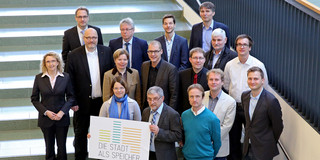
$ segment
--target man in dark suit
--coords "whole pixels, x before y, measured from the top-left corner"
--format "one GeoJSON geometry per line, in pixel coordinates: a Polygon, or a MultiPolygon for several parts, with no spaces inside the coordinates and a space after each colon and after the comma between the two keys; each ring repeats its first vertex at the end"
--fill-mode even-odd
{"type": "Polygon", "coordinates": [[[69,29],[64,32],[62,48],[62,56],[63,60],[66,65],[64,66],[67,66],[67,58],[69,53],[76,48],[80,47],[80,46],[84,45],[83,35],[85,30],[88,28],[93,28],[97,31],[98,37],[98,44],[99,44],[103,45],[103,41],[101,32],[100,28],[94,26],[88,25],[89,17],[89,11],[87,8],[83,7],[79,7],[75,12],[75,19],[77,23],[77,26],[75,26],[69,29]]]}
{"type": "Polygon", "coordinates": [[[147,53],[148,45],[146,41],[138,38],[132,35],[134,35],[135,28],[134,23],[132,19],[128,17],[128,18],[123,19],[120,21],[120,25],[121,37],[114,39],[110,40],[109,42],[109,46],[113,54],[117,49],[122,48],[123,48],[127,50],[129,54],[128,67],[134,68],[134,69],[138,70],[141,75],[140,69],[143,62],[149,60],[148,57],[147,53]]]}
{"type": "Polygon", "coordinates": [[[244,113],[246,122],[245,131],[245,136],[243,148],[243,153],[246,160],[270,160],[274,157],[279,154],[278,150],[277,145],[278,140],[282,132],[283,128],[282,116],[281,107],[277,99],[269,92],[263,88],[264,80],[264,74],[262,70],[258,67],[252,67],[247,71],[248,85],[251,90],[243,92],[241,99],[242,104],[244,109],[244,113]]]}
{"type": "Polygon", "coordinates": [[[179,112],[181,113],[186,110],[190,108],[191,106],[189,102],[187,90],[190,85],[193,84],[197,83],[202,85],[202,86],[205,90],[209,90],[209,88],[207,82],[206,73],[209,70],[203,67],[205,61],[205,57],[204,56],[205,53],[201,48],[197,47],[190,51],[190,56],[189,60],[192,66],[192,67],[179,72],[179,100],[179,112]]]}
{"type": "Polygon", "coordinates": [[[237,53],[233,51],[226,47],[225,46],[227,39],[226,34],[224,30],[220,28],[217,28],[213,30],[212,35],[212,42],[211,40],[212,47],[210,51],[206,52],[206,56],[205,54],[206,60],[204,66],[205,67],[210,70],[211,69],[216,68],[220,68],[223,72],[227,62],[228,62],[234,58],[237,57],[237,53]]]}
{"type": "Polygon", "coordinates": [[[90,122],[90,115],[98,116],[102,102],[102,90],[103,76],[105,72],[113,68],[114,66],[112,55],[110,48],[101,45],[97,45],[97,41],[98,37],[97,33],[95,29],[90,28],[85,31],[84,36],[85,45],[78,48],[74,50],[69,54],[68,59],[68,71],[70,75],[71,80],[74,86],[76,101],[72,108],[75,112],[74,119],[75,143],[75,159],[85,159],[87,155],[87,135],[90,122]]]}
{"type": "Polygon", "coordinates": [[[165,97],[161,88],[157,86],[152,86],[154,87],[149,88],[147,92],[147,99],[149,106],[148,108],[145,108],[142,114],[142,121],[151,122],[150,128],[151,134],[150,140],[151,144],[150,145],[149,160],[176,160],[177,158],[175,146],[175,142],[181,141],[182,137],[182,130],[180,122],[180,117],[179,113],[163,102],[165,97]]]}
{"type": "Polygon", "coordinates": [[[205,2],[200,5],[200,16],[203,21],[203,22],[193,25],[191,33],[190,42],[189,48],[190,50],[196,47],[200,47],[204,49],[205,53],[211,49],[211,34],[214,29],[219,28],[225,30],[227,38],[227,42],[226,44],[227,48],[230,48],[230,40],[229,27],[224,24],[213,20],[213,16],[215,15],[215,5],[211,2],[205,2]]]}
{"type": "Polygon", "coordinates": [[[163,60],[162,61],[161,54],[163,53],[160,42],[154,40],[149,43],[148,51],[148,55],[151,61],[147,61],[143,63],[141,68],[142,90],[142,103],[141,103],[145,109],[148,105],[146,95],[147,97],[147,89],[153,86],[158,86],[162,88],[164,93],[164,102],[173,108],[176,109],[177,92],[178,84],[178,79],[177,70],[175,66],[163,60]]]}
{"type": "Polygon", "coordinates": [[[162,22],[163,28],[165,31],[165,35],[159,37],[155,39],[161,43],[163,50],[162,59],[163,59],[169,62],[174,65],[175,65],[178,70],[182,70],[185,69],[189,67],[188,58],[189,57],[188,50],[188,46],[187,39],[176,34],[174,30],[176,26],[175,21],[175,16],[171,14],[167,14],[163,17],[162,22]]]}

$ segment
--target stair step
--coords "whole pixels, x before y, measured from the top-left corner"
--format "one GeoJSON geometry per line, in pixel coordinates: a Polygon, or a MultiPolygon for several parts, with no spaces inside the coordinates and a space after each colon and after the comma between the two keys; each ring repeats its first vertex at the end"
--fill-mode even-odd
{"type": "Polygon", "coordinates": [[[5,99],[1,97],[0,101],[1,99],[0,107],[11,107],[24,106],[28,105],[26,106],[32,106],[32,105],[31,101],[30,96],[26,98],[5,98],[5,99]]]}
{"type": "MultiPolygon", "coordinates": [[[[182,8],[178,4],[172,3],[168,3],[164,1],[151,1],[146,2],[129,2],[123,3],[113,2],[110,6],[108,2],[100,5],[89,5],[85,6],[89,9],[90,15],[90,23],[97,21],[101,21],[105,22],[112,21],[119,21],[123,18],[130,16],[135,20],[154,19],[161,19],[163,15],[168,13],[172,13],[178,17],[176,18],[181,18],[182,8]]],[[[36,23],[37,24],[50,24],[57,25],[63,23],[67,23],[74,22],[74,13],[78,5],[74,6],[45,7],[23,8],[4,8],[0,10],[0,23],[6,25],[1,27],[6,27],[19,24],[26,24],[28,25],[36,23]]]]}
{"type": "MultiPolygon", "coordinates": [[[[0,141],[0,159],[5,159],[9,160],[14,159],[33,159],[31,160],[40,159],[44,159],[45,151],[45,143],[43,138],[39,138],[40,139],[15,140],[7,141],[0,141]]],[[[67,137],[67,141],[66,143],[67,149],[67,153],[70,154],[74,153],[73,141],[74,137],[67,137]]],[[[72,131],[68,130],[70,131],[68,132],[74,132],[72,131]]]]}
{"type": "MultiPolygon", "coordinates": [[[[38,112],[34,106],[21,106],[15,107],[11,106],[9,107],[0,107],[0,131],[18,130],[25,129],[33,129],[37,127],[38,112]]],[[[73,117],[73,112],[71,109],[69,112],[70,117],[72,117],[73,117]]],[[[71,122],[72,122],[72,118],[71,118],[71,122]]]]}
{"type": "MultiPolygon", "coordinates": [[[[35,76],[25,76],[23,77],[8,77],[0,78],[0,89],[2,90],[15,89],[19,89],[32,88],[35,76]]],[[[2,95],[1,98],[3,98],[2,95]]]]}

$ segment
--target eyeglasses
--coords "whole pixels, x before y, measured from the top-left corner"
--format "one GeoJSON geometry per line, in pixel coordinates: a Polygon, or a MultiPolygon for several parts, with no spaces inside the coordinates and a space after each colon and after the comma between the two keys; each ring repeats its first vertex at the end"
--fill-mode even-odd
{"type": "Polygon", "coordinates": [[[87,16],[76,16],[76,18],[81,19],[85,19],[89,17],[87,16]]]}
{"type": "Polygon", "coordinates": [[[56,60],[53,60],[49,61],[45,61],[45,63],[49,64],[50,63],[54,63],[58,61],[56,60]]]}
{"type": "Polygon", "coordinates": [[[119,30],[123,31],[121,32],[133,30],[133,28],[126,28],[124,29],[124,28],[119,30]]]}
{"type": "Polygon", "coordinates": [[[98,37],[83,37],[86,38],[88,40],[97,40],[98,37]]]}
{"type": "Polygon", "coordinates": [[[157,97],[155,98],[151,99],[153,98],[147,98],[147,101],[150,102],[158,102],[156,101],[160,100],[161,97],[157,97]]]}
{"type": "Polygon", "coordinates": [[[155,50],[151,51],[153,50],[148,50],[147,53],[149,54],[153,54],[158,53],[162,50],[155,50]]]}
{"type": "Polygon", "coordinates": [[[205,58],[203,57],[193,57],[190,59],[197,60],[203,60],[205,58]]]}
{"type": "Polygon", "coordinates": [[[241,44],[239,43],[235,45],[238,47],[248,47],[250,45],[248,44],[241,44]]]}
{"type": "Polygon", "coordinates": [[[122,87],[118,87],[120,88],[115,87],[115,88],[112,89],[115,90],[124,90],[126,88],[122,87]]]}

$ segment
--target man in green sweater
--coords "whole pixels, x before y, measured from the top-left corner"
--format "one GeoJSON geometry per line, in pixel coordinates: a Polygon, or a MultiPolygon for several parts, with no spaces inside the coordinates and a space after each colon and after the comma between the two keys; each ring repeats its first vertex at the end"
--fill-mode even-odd
{"type": "Polygon", "coordinates": [[[220,127],[220,122],[216,115],[205,107],[202,102],[204,95],[204,91],[203,87],[199,84],[193,84],[187,89],[190,105],[193,106],[189,109],[183,112],[181,117],[184,130],[185,139],[185,143],[182,150],[185,158],[188,160],[200,159],[203,160],[213,160],[217,154],[221,146],[220,127]]]}

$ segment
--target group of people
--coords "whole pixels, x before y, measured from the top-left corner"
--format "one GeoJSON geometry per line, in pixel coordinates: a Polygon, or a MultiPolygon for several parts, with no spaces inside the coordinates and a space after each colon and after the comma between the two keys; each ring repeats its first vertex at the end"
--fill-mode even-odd
{"type": "Polygon", "coordinates": [[[181,147],[185,159],[194,159],[239,160],[243,158],[249,160],[269,160],[278,154],[277,143],[283,128],[281,108],[277,99],[263,87],[268,86],[268,78],[264,64],[250,54],[253,43],[251,37],[245,34],[237,36],[235,43],[236,52],[230,49],[230,36],[229,29],[225,24],[212,20],[215,13],[215,5],[210,2],[205,2],[200,5],[200,16],[203,22],[196,24],[192,27],[190,43],[188,48],[187,39],[176,34],[174,30],[176,26],[174,15],[168,14],[163,17],[162,23],[165,34],[148,43],[134,36],[135,27],[132,18],[125,18],[120,21],[120,27],[121,37],[110,40],[109,47],[103,45],[101,30],[97,27],[88,25],[89,17],[89,9],[80,6],[75,13],[76,26],[64,32],[62,51],[62,61],[57,53],[49,52],[43,58],[41,65],[42,73],[36,75],[31,100],[35,107],[39,112],[38,126],[42,129],[46,145],[46,159],[67,159],[66,150],[66,138],[70,121],[69,110],[73,109],[75,159],[79,160],[87,158],[87,137],[90,121],[90,116],[98,116],[150,122],[150,146],[149,159],[168,160],[177,160],[176,143],[181,147]],[[240,140],[243,128],[245,128],[245,136],[242,148],[240,140]],[[54,147],[56,138],[58,152],[56,157],[54,147]]]}

